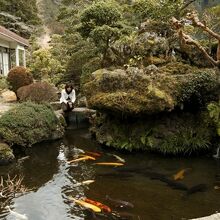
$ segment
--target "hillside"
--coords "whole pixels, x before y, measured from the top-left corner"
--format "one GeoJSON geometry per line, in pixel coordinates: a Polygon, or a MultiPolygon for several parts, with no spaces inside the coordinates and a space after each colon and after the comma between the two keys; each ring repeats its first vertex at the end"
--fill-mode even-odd
{"type": "Polygon", "coordinates": [[[36,4],[36,0],[30,0],[26,1],[22,0],[11,0],[9,1],[5,0],[1,0],[0,3],[0,25],[4,26],[12,31],[21,35],[22,36],[26,37],[30,37],[31,33],[33,33],[35,27],[41,23],[39,18],[38,15],[36,4]]]}

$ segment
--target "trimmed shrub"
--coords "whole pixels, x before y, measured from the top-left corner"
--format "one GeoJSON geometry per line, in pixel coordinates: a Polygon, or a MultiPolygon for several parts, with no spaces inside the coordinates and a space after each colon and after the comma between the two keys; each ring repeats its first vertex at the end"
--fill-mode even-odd
{"type": "Polygon", "coordinates": [[[56,89],[51,85],[46,82],[36,82],[38,83],[33,83],[29,85],[21,87],[17,90],[17,95],[21,102],[22,101],[31,101],[37,103],[50,102],[55,101],[59,98],[58,97],[56,93],[56,89]]]}
{"type": "Polygon", "coordinates": [[[0,137],[7,143],[11,145],[15,144],[23,146],[31,146],[31,145],[41,141],[46,140],[56,139],[62,137],[64,132],[64,129],[59,120],[56,116],[51,106],[50,105],[36,104],[29,102],[23,103],[18,105],[12,109],[6,112],[0,119],[0,137]]]}
{"type": "Polygon", "coordinates": [[[32,83],[33,83],[33,79],[32,74],[24,67],[18,66],[16,67],[15,67],[9,71],[7,79],[8,82],[11,87],[11,89],[15,92],[17,92],[18,89],[23,86],[28,85],[32,83]]]}

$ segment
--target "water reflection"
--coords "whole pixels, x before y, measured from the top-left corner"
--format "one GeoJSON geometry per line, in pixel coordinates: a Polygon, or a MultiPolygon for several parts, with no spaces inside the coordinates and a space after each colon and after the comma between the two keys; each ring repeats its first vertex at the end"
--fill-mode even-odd
{"type": "MultiPolygon", "coordinates": [[[[50,142],[38,145],[29,150],[30,159],[24,161],[20,164],[0,168],[1,175],[8,172],[24,174],[25,178],[24,183],[26,187],[33,187],[36,189],[23,196],[12,200],[11,208],[20,213],[26,214],[32,220],[52,220],[56,219],[63,220],[76,219],[80,220],[105,219],[119,219],[164,220],[199,217],[212,214],[219,210],[219,195],[220,191],[214,190],[214,186],[217,182],[220,175],[220,162],[210,157],[196,158],[167,158],[156,155],[144,153],[127,153],[117,152],[108,148],[102,148],[90,139],[88,132],[84,130],[73,131],[69,131],[63,140],[51,143],[50,142]],[[206,192],[199,192],[186,196],[186,191],[174,189],[164,182],[157,178],[152,178],[148,175],[143,174],[156,172],[162,174],[167,178],[172,179],[174,174],[180,170],[190,168],[190,172],[185,174],[184,179],[177,181],[189,187],[199,184],[205,184],[209,187],[206,192]],[[84,151],[102,152],[102,156],[96,160],[99,162],[116,160],[109,153],[117,154],[126,160],[126,165],[122,168],[96,166],[93,161],[82,161],[78,163],[69,164],[66,162],[80,155],[84,151]],[[94,216],[94,214],[69,200],[70,196],[77,199],[86,197],[100,202],[107,205],[113,209],[115,215],[94,216]],[[116,206],[110,201],[106,199],[107,194],[114,199],[122,200],[130,202],[134,204],[134,208],[116,206]],[[89,185],[79,185],[82,181],[95,179],[95,182],[89,185]],[[117,213],[122,216],[128,216],[121,218],[117,217],[117,213]]],[[[7,212],[1,210],[0,219],[5,219],[10,220],[14,218],[7,212]]]]}

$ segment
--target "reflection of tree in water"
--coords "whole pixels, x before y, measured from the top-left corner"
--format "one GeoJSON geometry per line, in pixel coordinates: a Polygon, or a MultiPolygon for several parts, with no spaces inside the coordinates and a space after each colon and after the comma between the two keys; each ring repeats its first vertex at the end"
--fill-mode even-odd
{"type": "MultiPolygon", "coordinates": [[[[51,180],[54,175],[58,172],[58,163],[57,159],[59,142],[45,142],[43,143],[37,144],[33,146],[29,149],[26,149],[27,155],[30,157],[25,160],[18,160],[14,163],[4,167],[0,167],[0,175],[6,178],[8,174],[12,177],[19,176],[23,176],[22,185],[28,189],[36,190],[36,191],[46,183],[51,180]]],[[[4,206],[0,208],[0,214],[1,212],[0,218],[8,215],[8,211],[5,210],[5,204],[0,204],[4,206]]],[[[6,205],[13,205],[13,199],[22,195],[24,195],[20,193],[16,194],[16,191],[14,197],[10,197],[6,205]]]]}
{"type": "Polygon", "coordinates": [[[58,164],[57,157],[59,152],[58,151],[59,142],[45,142],[35,145],[28,149],[26,149],[26,153],[28,157],[27,159],[23,160],[18,159],[16,162],[11,164],[7,166],[0,167],[0,175],[3,176],[7,176],[8,174],[13,177],[13,176],[18,175],[24,176],[23,185],[28,188],[33,188],[37,190],[39,188],[50,180],[52,179],[53,175],[57,173],[58,171],[58,164]]]}
{"type": "Polygon", "coordinates": [[[23,169],[22,171],[25,178],[24,179],[24,184],[25,184],[29,187],[38,189],[39,188],[46,183],[51,180],[54,175],[54,174],[58,173],[58,164],[57,157],[59,153],[58,148],[60,144],[60,142],[56,141],[58,142],[47,142],[38,144],[34,146],[29,150],[28,154],[31,158],[23,162],[23,169]]]}
{"type": "MultiPolygon", "coordinates": [[[[82,160],[81,162],[69,164],[66,165],[66,178],[68,179],[67,184],[62,187],[62,195],[64,199],[64,202],[69,205],[68,217],[69,216],[73,217],[76,219],[86,219],[88,214],[86,210],[82,207],[71,202],[71,201],[67,198],[72,197],[76,199],[81,199],[86,197],[86,192],[89,188],[89,186],[84,185],[80,185],[80,183],[86,180],[90,180],[94,178],[94,174],[95,174],[93,166],[91,166],[91,162],[87,161],[83,162],[82,160]]],[[[61,147],[62,148],[62,152],[65,156],[62,158],[66,158],[66,161],[71,160],[71,159],[80,157],[80,154],[83,154],[83,146],[85,146],[85,142],[83,138],[81,138],[77,135],[72,135],[69,137],[68,135],[63,141],[63,143],[61,147]]]]}

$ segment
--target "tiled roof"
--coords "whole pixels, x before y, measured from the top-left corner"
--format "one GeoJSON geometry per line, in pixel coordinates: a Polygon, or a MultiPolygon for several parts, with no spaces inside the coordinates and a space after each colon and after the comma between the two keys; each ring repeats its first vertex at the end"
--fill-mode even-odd
{"type": "Polygon", "coordinates": [[[17,42],[25,46],[29,46],[29,44],[28,40],[22,37],[11,31],[7,29],[2,26],[0,26],[0,35],[2,35],[11,39],[12,40],[17,42]]]}

